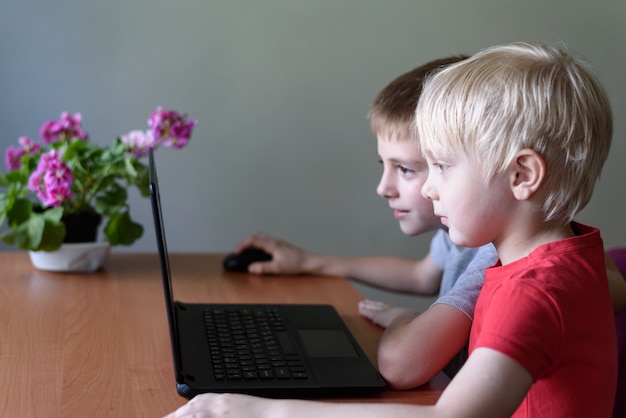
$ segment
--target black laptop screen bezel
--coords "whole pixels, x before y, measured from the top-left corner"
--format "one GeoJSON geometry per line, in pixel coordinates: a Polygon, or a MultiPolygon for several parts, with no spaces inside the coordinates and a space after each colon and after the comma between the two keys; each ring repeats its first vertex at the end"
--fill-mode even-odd
{"type": "Polygon", "coordinates": [[[180,351],[177,325],[176,318],[175,304],[173,295],[170,266],[165,236],[157,173],[153,149],[149,149],[149,185],[155,230],[156,240],[158,249],[161,271],[163,288],[164,292],[169,329],[171,346],[174,363],[175,378],[177,382],[183,382],[182,371],[182,360],[180,351]]]}

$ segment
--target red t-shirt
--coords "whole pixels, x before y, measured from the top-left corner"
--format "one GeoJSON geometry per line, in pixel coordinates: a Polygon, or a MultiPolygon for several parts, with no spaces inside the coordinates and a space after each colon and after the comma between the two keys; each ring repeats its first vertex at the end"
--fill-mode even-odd
{"type": "Polygon", "coordinates": [[[617,362],[617,347],[613,312],[608,286],[602,241],[598,230],[573,222],[572,226],[577,236],[540,246],[527,257],[504,266],[496,266],[486,270],[484,284],[477,302],[474,321],[470,337],[470,352],[479,347],[491,348],[515,360],[533,376],[534,383],[513,417],[565,417],[569,418],[610,417],[615,393],[617,362]]]}

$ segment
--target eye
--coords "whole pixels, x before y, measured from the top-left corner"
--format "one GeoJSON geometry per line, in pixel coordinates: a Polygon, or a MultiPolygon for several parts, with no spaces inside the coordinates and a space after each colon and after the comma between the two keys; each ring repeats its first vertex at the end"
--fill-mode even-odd
{"type": "Polygon", "coordinates": [[[436,167],[439,172],[440,173],[442,174],[446,172],[449,167],[449,165],[441,162],[436,162],[432,164],[434,165],[432,166],[436,167]]]}
{"type": "Polygon", "coordinates": [[[405,175],[409,174],[413,174],[415,171],[412,169],[402,165],[398,165],[397,167],[400,172],[405,175]]]}

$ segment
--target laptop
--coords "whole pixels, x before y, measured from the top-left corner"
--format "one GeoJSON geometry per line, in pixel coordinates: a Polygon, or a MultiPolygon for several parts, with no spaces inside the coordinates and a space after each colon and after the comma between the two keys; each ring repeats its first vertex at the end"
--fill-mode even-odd
{"type": "Polygon", "coordinates": [[[191,398],[198,394],[208,392],[225,393],[241,393],[274,398],[307,398],[364,395],[383,391],[386,384],[332,305],[286,304],[194,304],[177,301],[173,293],[155,160],[152,149],[149,153],[150,191],[170,335],[177,391],[182,397],[191,398]]]}

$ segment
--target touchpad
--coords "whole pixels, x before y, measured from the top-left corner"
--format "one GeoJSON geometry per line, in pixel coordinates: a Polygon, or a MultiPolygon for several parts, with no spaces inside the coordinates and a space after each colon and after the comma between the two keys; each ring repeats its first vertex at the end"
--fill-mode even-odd
{"type": "Polygon", "coordinates": [[[299,330],[299,335],[305,346],[307,352],[310,357],[335,358],[339,357],[344,358],[358,357],[358,354],[343,331],[339,330],[299,330]]]}

